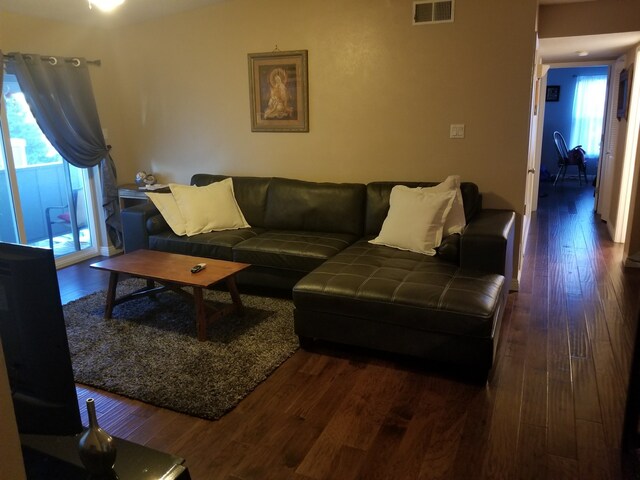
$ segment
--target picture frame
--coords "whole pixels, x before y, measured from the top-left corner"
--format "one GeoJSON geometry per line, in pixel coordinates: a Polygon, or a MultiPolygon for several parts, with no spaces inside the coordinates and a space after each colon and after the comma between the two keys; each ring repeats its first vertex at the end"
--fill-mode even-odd
{"type": "Polygon", "coordinates": [[[546,101],[549,102],[557,102],[559,101],[560,91],[560,86],[558,85],[551,85],[546,87],[546,101]]]}
{"type": "Polygon", "coordinates": [[[630,65],[628,69],[623,69],[620,73],[619,77],[617,111],[617,120],[627,119],[631,82],[631,73],[633,70],[633,65],[630,65]]]}
{"type": "Polygon", "coordinates": [[[251,119],[251,131],[256,132],[309,132],[308,85],[308,50],[284,51],[277,50],[273,52],[248,54],[251,119]]]}

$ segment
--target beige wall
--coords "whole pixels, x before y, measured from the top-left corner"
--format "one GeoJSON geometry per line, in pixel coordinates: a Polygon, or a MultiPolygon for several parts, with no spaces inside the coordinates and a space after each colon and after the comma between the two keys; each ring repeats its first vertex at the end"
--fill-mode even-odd
{"type": "MultiPolygon", "coordinates": [[[[627,234],[625,239],[624,252],[624,260],[630,255],[637,257],[640,253],[640,152],[640,148],[636,148],[636,152],[633,185],[632,187],[627,234]]],[[[625,149],[625,145],[622,141],[626,141],[627,136],[634,135],[638,146],[640,146],[640,130],[631,133],[627,128],[627,119],[621,119],[621,129],[626,133],[618,139],[617,151],[621,160],[625,149]]],[[[640,71],[636,62],[637,50],[640,46],[638,45],[626,53],[626,57],[627,63],[626,68],[635,68],[631,76],[633,83],[638,82],[638,75],[640,71]]]]}
{"type": "Polygon", "coordinates": [[[539,9],[539,38],[546,38],[628,32],[640,30],[640,0],[598,0],[593,2],[571,3],[552,5],[541,5],[539,9]]]}
{"type": "Polygon", "coordinates": [[[326,181],[366,181],[384,179],[443,179],[452,172],[479,184],[489,206],[522,209],[527,150],[531,72],[534,48],[535,1],[522,2],[461,0],[456,3],[456,21],[452,24],[413,27],[411,23],[412,1],[362,1],[236,0],[208,8],[119,30],[113,41],[118,99],[123,105],[126,135],[115,145],[123,176],[131,179],[137,167],[155,172],[161,180],[187,182],[191,174],[199,171],[251,175],[275,175],[326,181]],[[309,50],[310,133],[252,133],[250,129],[247,62],[247,53],[272,51],[276,44],[280,50],[309,50]],[[449,140],[449,124],[466,123],[466,139],[449,140]]]}
{"type": "MultiPolygon", "coordinates": [[[[640,149],[636,151],[635,168],[635,172],[632,194],[632,198],[629,215],[629,227],[624,247],[624,259],[631,255],[637,260],[640,255],[640,196],[638,193],[640,189],[639,174],[640,176],[640,149]]],[[[640,129],[637,133],[637,140],[639,146],[640,144],[640,129]]]]}
{"type": "Polygon", "coordinates": [[[102,58],[103,65],[90,70],[103,126],[108,132],[121,183],[131,181],[137,170],[153,171],[161,181],[187,182],[194,172],[208,172],[245,175],[273,175],[321,181],[369,181],[385,179],[440,180],[453,173],[478,184],[488,207],[511,208],[522,214],[527,161],[532,69],[535,44],[536,0],[486,0],[457,0],[454,24],[411,26],[412,0],[236,0],[108,32],[3,13],[2,50],[102,58]],[[247,53],[272,51],[277,45],[280,50],[309,50],[310,133],[252,133],[250,128],[247,53]],[[465,123],[466,139],[449,140],[449,124],[465,123]]]}

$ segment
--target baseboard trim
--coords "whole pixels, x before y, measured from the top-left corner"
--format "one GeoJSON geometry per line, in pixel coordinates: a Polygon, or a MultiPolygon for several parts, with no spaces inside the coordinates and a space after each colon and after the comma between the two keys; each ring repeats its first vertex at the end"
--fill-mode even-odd
{"type": "Polygon", "coordinates": [[[623,261],[623,266],[626,268],[640,268],[640,262],[632,260],[628,257],[623,261]]]}
{"type": "Polygon", "coordinates": [[[514,278],[511,280],[510,291],[515,292],[519,291],[519,280],[518,278],[514,278]]]}
{"type": "Polygon", "coordinates": [[[100,256],[110,257],[118,254],[122,253],[122,249],[117,248],[111,245],[107,246],[104,246],[100,247],[99,252],[100,256]]]}

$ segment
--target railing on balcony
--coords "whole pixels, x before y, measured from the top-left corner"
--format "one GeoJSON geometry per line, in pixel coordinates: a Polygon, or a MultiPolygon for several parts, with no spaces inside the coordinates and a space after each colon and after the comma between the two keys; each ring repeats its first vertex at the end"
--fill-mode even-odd
{"type": "MultiPolygon", "coordinates": [[[[82,173],[74,168],[70,169],[69,176],[71,187],[76,193],[77,203],[76,214],[77,220],[75,230],[72,226],[69,204],[68,182],[65,171],[66,166],[62,161],[54,163],[16,166],[16,174],[22,212],[22,216],[27,244],[36,246],[53,247],[55,256],[60,256],[91,246],[91,237],[89,228],[87,227],[86,200],[84,193],[82,173]]],[[[7,182],[0,182],[0,239],[16,241],[12,222],[2,220],[13,218],[11,195],[7,182]]]]}

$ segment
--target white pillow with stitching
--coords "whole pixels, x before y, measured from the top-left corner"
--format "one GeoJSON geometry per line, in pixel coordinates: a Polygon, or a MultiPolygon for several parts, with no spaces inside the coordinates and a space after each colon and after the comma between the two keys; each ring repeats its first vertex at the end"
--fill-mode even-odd
{"type": "Polygon", "coordinates": [[[379,235],[369,243],[383,245],[404,250],[407,250],[432,256],[436,254],[435,248],[439,246],[442,240],[444,224],[453,204],[456,194],[455,190],[448,190],[440,192],[435,191],[431,188],[411,188],[397,184],[392,190],[390,196],[390,208],[379,235]]]}
{"type": "Polygon", "coordinates": [[[460,188],[460,177],[457,175],[451,175],[439,184],[433,187],[426,187],[434,192],[455,191],[456,195],[450,211],[445,222],[443,234],[445,236],[457,233],[462,233],[466,225],[466,221],[462,196],[460,188]]]}
{"type": "Polygon", "coordinates": [[[147,192],[146,194],[159,211],[169,226],[175,234],[181,236],[186,234],[186,224],[178,206],[172,193],[155,193],[147,192]]]}
{"type": "Polygon", "coordinates": [[[178,207],[185,221],[187,236],[214,231],[230,230],[251,227],[246,221],[236,201],[233,189],[233,183],[231,177],[219,182],[215,182],[202,187],[173,184],[169,185],[178,207]]]}

